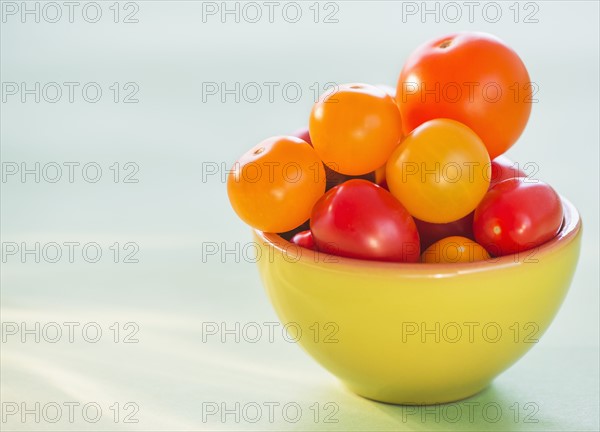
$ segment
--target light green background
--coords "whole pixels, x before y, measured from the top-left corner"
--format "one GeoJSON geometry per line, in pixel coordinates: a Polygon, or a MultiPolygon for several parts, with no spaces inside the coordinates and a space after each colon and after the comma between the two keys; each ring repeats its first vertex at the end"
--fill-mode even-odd
{"type": "Polygon", "coordinates": [[[598,117],[598,2],[537,2],[539,23],[514,23],[510,3],[501,3],[502,17],[497,23],[486,22],[479,11],[471,24],[465,18],[455,24],[412,16],[402,23],[402,2],[338,2],[337,24],[313,23],[308,3],[302,3],[303,19],[292,25],[276,14],[274,23],[224,23],[214,16],[202,23],[202,2],[138,1],[137,24],[115,24],[105,2],[101,21],[91,25],[76,15],[75,23],[21,23],[12,16],[1,24],[1,81],[6,82],[99,82],[105,92],[98,104],[85,103],[78,93],[75,103],[21,103],[15,95],[1,105],[2,162],[98,162],[104,171],[100,182],[91,185],[78,177],[74,183],[19,182],[13,178],[1,184],[2,242],[98,242],[105,254],[98,264],[85,263],[79,254],[75,263],[21,263],[14,256],[2,265],[2,322],[97,322],[105,332],[99,344],[86,343],[78,332],[74,343],[21,342],[14,336],[1,346],[1,402],[98,402],[103,409],[102,420],[92,425],[76,413],[75,422],[22,422],[17,415],[1,425],[3,430],[483,430],[599,430],[598,417],[598,117]],[[201,245],[208,241],[243,246],[251,240],[248,228],[231,211],[220,176],[202,177],[203,163],[230,164],[245,150],[267,136],[287,133],[305,124],[313,99],[312,84],[361,82],[393,84],[409,51],[429,38],[458,30],[486,30],[502,38],[520,54],[539,90],[528,127],[508,156],[521,163],[534,162],[540,167],[537,177],[549,182],[580,209],[585,227],[581,258],[571,290],[550,330],[528,355],[497,379],[492,387],[467,402],[477,403],[472,420],[466,404],[455,405],[464,412],[455,424],[451,408],[423,412],[371,402],[352,395],[298,348],[278,335],[273,342],[202,340],[202,322],[225,322],[229,326],[276,321],[253,264],[231,255],[203,257],[201,245]],[[288,103],[277,91],[273,103],[264,95],[258,103],[221,101],[215,96],[202,102],[202,82],[259,82],[298,82],[304,94],[298,103],[288,103]],[[272,424],[264,412],[259,423],[214,416],[202,421],[202,403],[296,403],[303,409],[298,423],[284,421],[280,407],[272,424]],[[138,104],[113,103],[108,85],[132,81],[139,85],[138,104]],[[139,164],[138,184],[113,183],[108,166],[131,161],[139,164]],[[138,242],[138,264],[111,263],[111,243],[138,242]],[[136,344],[113,343],[109,325],[134,321],[139,327],[136,344]],[[109,406],[132,401],[139,405],[138,423],[114,423],[109,406]],[[493,402],[503,411],[497,424],[487,420],[480,408],[493,402]],[[324,403],[337,403],[336,423],[323,423],[324,403]],[[313,404],[319,403],[321,418],[315,423],[313,404]],[[524,422],[536,406],[535,423],[524,422]],[[514,419],[514,407],[520,407],[520,418],[514,419]]]}

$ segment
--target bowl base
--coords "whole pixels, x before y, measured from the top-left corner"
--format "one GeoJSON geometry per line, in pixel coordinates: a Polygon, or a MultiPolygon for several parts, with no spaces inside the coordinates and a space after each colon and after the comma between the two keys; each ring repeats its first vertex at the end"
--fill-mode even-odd
{"type": "Polygon", "coordinates": [[[459,401],[473,397],[487,388],[492,383],[487,383],[482,386],[467,387],[432,395],[412,395],[407,392],[392,392],[388,391],[376,392],[355,388],[345,383],[347,389],[361,397],[377,402],[395,405],[406,405],[411,406],[432,405],[445,404],[459,401]]]}

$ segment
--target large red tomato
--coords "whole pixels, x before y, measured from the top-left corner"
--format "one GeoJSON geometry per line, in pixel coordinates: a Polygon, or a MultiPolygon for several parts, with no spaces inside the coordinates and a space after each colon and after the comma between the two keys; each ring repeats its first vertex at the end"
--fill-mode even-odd
{"type": "Polygon", "coordinates": [[[396,99],[400,109],[405,135],[427,120],[439,118],[449,118],[468,125],[482,140],[488,149],[490,160],[503,153],[516,142],[526,125],[530,114],[533,89],[526,67],[516,53],[499,39],[486,33],[464,32],[437,38],[424,44],[410,55],[399,77],[396,99]]]}
{"type": "Polygon", "coordinates": [[[500,182],[489,190],[475,211],[473,228],[476,241],[492,254],[498,256],[516,253],[537,247],[551,239],[556,235],[562,223],[563,217],[563,210],[560,198],[556,192],[548,185],[540,181],[533,183],[529,183],[523,178],[512,178],[500,182]]]}
{"type": "Polygon", "coordinates": [[[373,183],[362,179],[353,179],[335,187],[329,191],[315,204],[311,216],[310,225],[315,243],[319,251],[353,258],[373,260],[405,262],[418,262],[420,253],[419,236],[413,219],[403,206],[388,191],[373,183]]]}

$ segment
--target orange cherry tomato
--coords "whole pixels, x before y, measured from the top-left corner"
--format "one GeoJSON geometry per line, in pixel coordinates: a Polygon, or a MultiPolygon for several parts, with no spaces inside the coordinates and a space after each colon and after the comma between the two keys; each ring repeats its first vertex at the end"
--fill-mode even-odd
{"type": "Polygon", "coordinates": [[[503,153],[516,142],[526,125],[530,115],[533,89],[526,67],[516,53],[499,39],[489,34],[472,32],[464,32],[449,35],[432,40],[421,46],[410,55],[399,77],[396,96],[403,122],[404,132],[408,133],[421,124],[434,118],[450,118],[469,126],[484,142],[492,159],[503,153]]]}
{"type": "Polygon", "coordinates": [[[379,87],[363,84],[346,84],[340,86],[336,91],[323,94],[313,107],[310,117],[309,128],[313,146],[325,164],[340,173],[348,175],[361,175],[374,171],[383,165],[402,138],[402,125],[399,111],[393,98],[379,87]]]}
{"type": "Polygon", "coordinates": [[[390,157],[386,169],[386,179],[390,191],[405,207],[413,216],[423,221],[434,223],[448,223],[461,218],[473,211],[488,189],[491,172],[491,164],[485,147],[477,135],[466,126],[456,121],[447,119],[437,119],[426,122],[412,131],[390,157]]]}
{"type": "Polygon", "coordinates": [[[472,240],[465,237],[457,236],[451,236],[438,241],[427,248],[423,253],[421,257],[421,262],[428,263],[447,263],[470,262],[486,260],[491,258],[485,248],[472,240]]]}
{"type": "Polygon", "coordinates": [[[241,219],[254,228],[267,232],[283,232],[292,230],[307,220],[314,204],[325,192],[326,179],[323,164],[313,148],[303,140],[290,136],[279,136],[265,140],[244,154],[235,164],[228,177],[227,186],[228,194],[232,207],[241,219]]]}

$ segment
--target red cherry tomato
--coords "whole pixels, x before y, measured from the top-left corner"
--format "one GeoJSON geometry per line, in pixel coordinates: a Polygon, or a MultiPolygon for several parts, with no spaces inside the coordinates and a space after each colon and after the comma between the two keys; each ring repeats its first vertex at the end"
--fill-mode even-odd
{"type": "Polygon", "coordinates": [[[291,242],[297,245],[308,249],[315,250],[315,245],[311,230],[307,230],[297,233],[291,240],[291,242]]]}
{"type": "Polygon", "coordinates": [[[304,127],[298,129],[291,134],[291,136],[294,136],[303,140],[312,146],[312,142],[310,136],[308,127],[304,127]]]}
{"type": "Polygon", "coordinates": [[[522,178],[510,178],[499,183],[489,190],[475,211],[473,228],[476,241],[484,247],[490,254],[498,256],[516,253],[537,247],[551,239],[556,235],[562,223],[563,217],[563,210],[559,195],[548,185],[540,181],[534,183],[522,178]]]}
{"type": "Polygon", "coordinates": [[[424,122],[438,118],[449,118],[465,124],[479,136],[487,148],[491,160],[503,153],[516,142],[526,125],[531,111],[532,85],[525,66],[515,51],[494,36],[485,33],[463,32],[438,38],[423,44],[409,56],[399,78],[396,98],[400,109],[405,135],[424,122]]]}
{"type": "Polygon", "coordinates": [[[403,206],[388,191],[368,181],[360,179],[353,179],[335,187],[326,193],[315,205],[311,215],[310,225],[318,251],[359,259],[405,262],[417,262],[420,257],[419,236],[413,219],[403,206]]]}
{"type": "Polygon", "coordinates": [[[496,184],[502,181],[510,178],[521,177],[526,177],[525,172],[518,168],[518,164],[512,161],[508,158],[504,156],[500,156],[491,161],[491,171],[490,188],[496,184]]]}
{"type": "Polygon", "coordinates": [[[293,229],[285,232],[279,232],[278,234],[283,238],[288,241],[291,241],[294,236],[299,233],[303,231],[309,230],[310,227],[308,218],[305,222],[293,229]]]}
{"type": "Polygon", "coordinates": [[[455,236],[465,237],[474,241],[473,228],[472,230],[474,212],[471,212],[466,216],[455,221],[443,224],[430,223],[414,218],[420,237],[421,249],[423,251],[433,244],[445,238],[455,236]]]}

